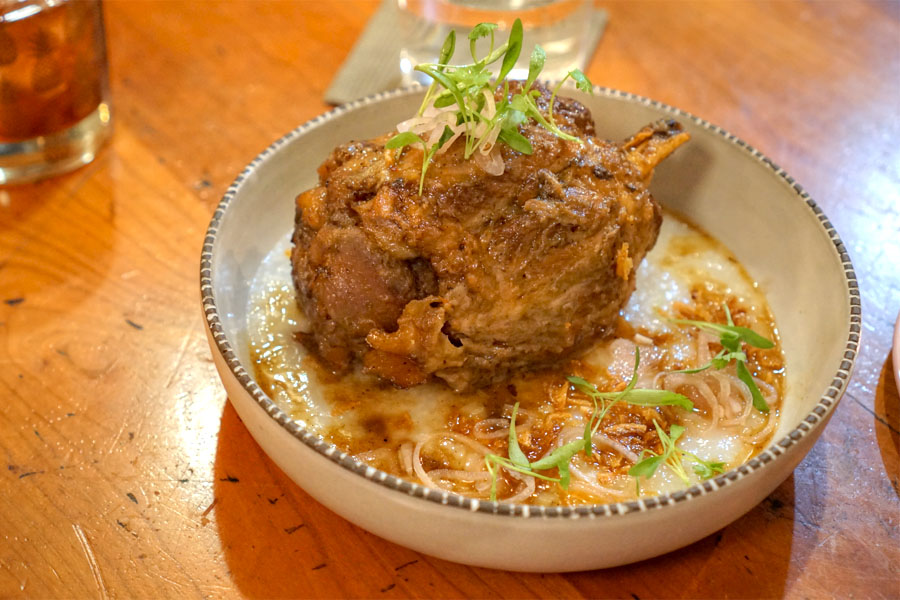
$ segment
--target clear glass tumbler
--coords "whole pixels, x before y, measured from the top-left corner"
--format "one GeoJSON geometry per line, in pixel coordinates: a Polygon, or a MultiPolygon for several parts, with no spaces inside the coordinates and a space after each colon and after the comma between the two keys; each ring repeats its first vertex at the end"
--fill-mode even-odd
{"type": "Polygon", "coordinates": [[[69,171],[92,161],[111,131],[105,34],[100,0],[0,0],[0,184],[29,182],[69,171]]]}
{"type": "Polygon", "coordinates": [[[521,18],[525,32],[525,42],[517,66],[509,75],[511,79],[524,79],[527,75],[529,58],[535,45],[540,43],[546,54],[546,62],[540,78],[548,80],[561,79],[573,67],[584,68],[590,59],[605,22],[605,14],[595,10],[593,0],[396,0],[399,10],[398,35],[401,39],[400,63],[403,74],[402,84],[407,85],[415,81],[430,83],[430,78],[412,70],[416,64],[436,61],[442,45],[451,28],[456,30],[458,61],[465,62],[468,58],[468,44],[466,40],[470,28],[480,22],[499,24],[498,40],[505,41],[515,18],[521,18]]]}

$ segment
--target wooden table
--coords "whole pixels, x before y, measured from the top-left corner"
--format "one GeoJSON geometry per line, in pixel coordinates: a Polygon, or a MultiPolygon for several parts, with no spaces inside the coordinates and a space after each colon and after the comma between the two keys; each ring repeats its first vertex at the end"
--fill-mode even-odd
{"type": "Polygon", "coordinates": [[[564,575],[522,575],[466,567],[434,559],[381,540],[330,513],[285,477],[254,443],[228,403],[211,362],[200,316],[197,284],[200,242],[214,206],[239,170],[276,137],[328,109],[320,98],[377,4],[370,2],[107,2],[106,11],[116,127],[114,139],[93,164],[63,178],[6,190],[0,218],[0,596],[61,597],[624,597],[897,597],[900,593],[900,400],[890,367],[891,334],[900,299],[900,2],[603,2],[611,21],[587,72],[594,82],[652,97],[703,116],[764,151],[801,182],[830,217],[852,255],[862,290],[864,331],[861,352],[845,395],[824,435],[792,477],[746,517],[688,548],[629,567],[564,575]]]}

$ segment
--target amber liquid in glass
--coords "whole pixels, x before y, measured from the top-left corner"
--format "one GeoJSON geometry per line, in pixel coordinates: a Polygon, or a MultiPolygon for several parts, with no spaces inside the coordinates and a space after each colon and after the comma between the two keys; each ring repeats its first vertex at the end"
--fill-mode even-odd
{"type": "Polygon", "coordinates": [[[49,172],[58,172],[89,161],[102,140],[109,117],[108,108],[104,103],[107,87],[105,44],[101,7],[98,1],[74,0],[55,4],[42,2],[4,2],[0,1],[0,63],[0,171],[6,169],[8,177],[0,177],[0,183],[17,180],[9,169],[30,169],[24,179],[36,179],[49,172]],[[60,160],[71,164],[68,168],[58,169],[60,160]],[[93,115],[96,124],[84,122],[93,115]],[[43,162],[46,168],[41,172],[39,162],[43,162]]]}

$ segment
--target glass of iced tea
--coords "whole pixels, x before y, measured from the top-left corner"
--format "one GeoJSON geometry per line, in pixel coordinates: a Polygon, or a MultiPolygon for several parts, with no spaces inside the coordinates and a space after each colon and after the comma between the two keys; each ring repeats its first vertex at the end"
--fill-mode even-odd
{"type": "Polygon", "coordinates": [[[106,52],[101,0],[0,0],[0,184],[19,183],[40,179],[71,170],[90,162],[111,131],[106,52]]]}

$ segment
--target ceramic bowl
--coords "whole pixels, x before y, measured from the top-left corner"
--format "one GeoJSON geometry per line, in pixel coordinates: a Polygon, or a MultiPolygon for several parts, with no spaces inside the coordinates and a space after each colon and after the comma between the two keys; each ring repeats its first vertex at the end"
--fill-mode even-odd
{"type": "Polygon", "coordinates": [[[597,87],[593,96],[571,92],[591,109],[602,138],[623,139],[647,123],[663,117],[680,119],[693,139],[658,168],[651,189],[658,200],[726,243],[766,292],[781,334],[786,361],[786,396],[780,424],[770,447],[737,469],[679,492],[629,502],[578,507],[538,507],[479,501],[405,481],[361,463],[300,426],[267,397],[254,380],[248,359],[248,287],[268,250],[290,235],[294,221],[294,197],[317,182],[316,168],[338,143],[381,135],[416,111],[423,93],[420,87],[379,94],[338,108],[303,125],[272,144],[246,167],[227,191],[212,219],[201,255],[201,293],[212,354],[232,404],[257,442],[282,470],[315,499],[348,520],[388,540],[443,559],[498,569],[557,572],[608,567],[648,558],[687,545],[727,525],[757,504],[789,475],[814,444],[837,405],[853,367],[860,331],[860,299],[853,269],[841,239],[817,205],[791,177],[760,152],[716,126],[673,107],[627,93],[597,87]]]}
{"type": "Polygon", "coordinates": [[[893,339],[892,362],[895,382],[898,389],[900,389],[900,314],[899,312],[895,326],[893,339]]]}

